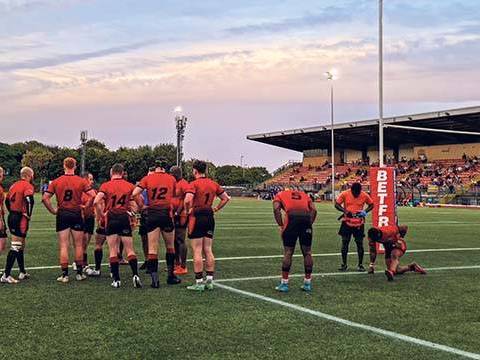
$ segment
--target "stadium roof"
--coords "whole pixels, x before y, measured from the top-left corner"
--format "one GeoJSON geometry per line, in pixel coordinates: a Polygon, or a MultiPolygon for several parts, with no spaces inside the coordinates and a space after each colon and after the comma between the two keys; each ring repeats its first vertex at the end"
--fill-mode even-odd
{"type": "MultiPolygon", "coordinates": [[[[455,109],[385,118],[384,121],[385,125],[395,125],[474,132],[480,132],[480,106],[455,109]]],[[[331,145],[331,125],[320,126],[250,135],[246,139],[297,151],[317,149],[328,149],[331,145]]],[[[475,135],[440,133],[406,129],[392,128],[386,127],[384,131],[385,137],[385,148],[395,148],[402,144],[431,145],[443,145],[447,144],[480,142],[480,136],[475,135]]],[[[369,147],[378,147],[379,132],[378,127],[379,119],[342,123],[334,125],[335,145],[338,148],[363,150],[369,147]]]]}

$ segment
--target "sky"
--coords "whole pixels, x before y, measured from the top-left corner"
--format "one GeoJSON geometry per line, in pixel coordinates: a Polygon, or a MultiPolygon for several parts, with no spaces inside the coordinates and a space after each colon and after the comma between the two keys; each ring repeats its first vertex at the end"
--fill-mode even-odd
{"type": "MultiPolygon", "coordinates": [[[[79,142],[79,132],[84,129],[93,137],[114,148],[147,144],[170,143],[175,142],[174,107],[181,105],[188,119],[185,144],[185,157],[206,159],[219,164],[239,164],[242,154],[248,166],[266,166],[271,171],[288,161],[302,158],[299,153],[245,140],[248,134],[325,124],[329,122],[329,85],[323,73],[335,67],[340,75],[335,82],[335,117],[338,122],[375,118],[378,113],[377,0],[202,0],[0,0],[0,141],[10,143],[34,139],[51,145],[76,146],[79,142]]],[[[480,5],[478,0],[385,0],[385,115],[397,115],[446,109],[480,104],[480,5]]]]}

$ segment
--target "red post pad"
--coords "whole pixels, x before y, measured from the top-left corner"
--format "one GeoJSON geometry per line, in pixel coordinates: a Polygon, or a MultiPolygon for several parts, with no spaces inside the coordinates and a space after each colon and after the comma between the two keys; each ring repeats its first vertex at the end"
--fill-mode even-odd
{"type": "MultiPolygon", "coordinates": [[[[379,228],[397,223],[396,200],[396,185],[395,168],[389,167],[372,167],[370,170],[370,191],[374,204],[374,208],[372,214],[372,225],[379,228]]],[[[384,253],[384,249],[381,244],[377,243],[377,253],[384,253]]]]}

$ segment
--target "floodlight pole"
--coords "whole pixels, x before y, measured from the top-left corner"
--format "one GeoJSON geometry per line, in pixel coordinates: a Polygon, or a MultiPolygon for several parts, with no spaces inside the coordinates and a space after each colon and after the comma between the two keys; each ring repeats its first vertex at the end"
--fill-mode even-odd
{"type": "Polygon", "coordinates": [[[80,135],[81,145],[81,175],[83,176],[85,173],[86,163],[85,165],[86,159],[86,145],[88,138],[88,134],[86,130],[82,131],[81,132],[81,137],[80,135]]]}
{"type": "Polygon", "coordinates": [[[244,155],[241,155],[240,161],[242,170],[242,179],[246,178],[245,177],[245,172],[244,159],[244,155]]]}
{"type": "Polygon", "coordinates": [[[180,113],[177,113],[176,117],[175,115],[175,120],[177,132],[177,145],[176,164],[177,166],[181,166],[182,159],[183,155],[183,141],[185,136],[185,132],[187,121],[187,117],[180,113]]]}
{"type": "Polygon", "coordinates": [[[333,80],[335,79],[333,71],[327,71],[325,74],[327,79],[330,83],[330,105],[331,127],[331,184],[332,198],[332,202],[335,203],[335,158],[334,127],[334,93],[333,80]]]}
{"type": "Polygon", "coordinates": [[[384,167],[384,144],[383,107],[383,0],[379,0],[379,63],[379,163],[380,167],[384,167]]]}
{"type": "Polygon", "coordinates": [[[331,126],[331,176],[332,198],[332,202],[335,203],[335,156],[334,149],[335,151],[334,136],[334,95],[333,82],[333,78],[329,80],[331,80],[330,93],[330,104],[331,126]]]}

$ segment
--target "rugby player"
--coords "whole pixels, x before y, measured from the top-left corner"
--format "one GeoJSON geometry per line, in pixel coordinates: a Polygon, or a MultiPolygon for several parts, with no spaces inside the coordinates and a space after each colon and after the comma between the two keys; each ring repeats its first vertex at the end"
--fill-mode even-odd
{"type": "Polygon", "coordinates": [[[76,165],[76,159],[68,157],[63,161],[64,174],[50,183],[47,191],[43,194],[42,201],[45,206],[50,213],[56,216],[56,229],[59,243],[60,265],[62,273],[56,280],[63,283],[69,283],[68,267],[69,261],[69,237],[72,236],[75,249],[75,260],[77,267],[76,281],[86,280],[86,276],[83,272],[83,251],[84,223],[82,215],[82,194],[85,193],[91,197],[95,197],[96,193],[91,187],[87,180],[75,175],[76,165]],[[55,195],[57,202],[57,208],[54,208],[51,201],[52,195],[55,195]]]}
{"type": "MultiPolygon", "coordinates": [[[[94,205],[95,212],[95,216],[97,220],[97,225],[95,237],[95,248],[94,253],[95,265],[95,269],[89,272],[88,276],[99,277],[101,274],[101,265],[103,257],[103,245],[106,241],[106,221],[103,210],[97,211],[94,205]]],[[[106,206],[103,200],[101,203],[101,210],[106,206]]]]}
{"type": "Polygon", "coordinates": [[[185,196],[189,186],[189,184],[183,177],[181,168],[177,166],[173,166],[170,170],[170,172],[175,178],[177,182],[176,188],[177,192],[173,203],[175,234],[175,274],[180,275],[184,275],[188,273],[188,270],[186,265],[187,257],[186,233],[187,223],[187,215],[184,204],[185,196]]]}
{"type": "Polygon", "coordinates": [[[339,271],[347,271],[348,267],[347,263],[349,247],[352,235],[353,235],[357,248],[358,260],[358,265],[357,270],[361,272],[366,271],[363,265],[364,251],[363,241],[365,236],[365,230],[364,225],[366,216],[374,207],[372,199],[366,192],[362,191],[362,184],[357,182],[352,184],[350,189],[342,192],[336,200],[335,208],[344,214],[341,216],[342,222],[338,234],[341,236],[342,242],[341,254],[342,258],[342,263],[339,271]]]}
{"type": "Polygon", "coordinates": [[[14,183],[10,188],[7,195],[5,204],[9,213],[7,221],[12,238],[11,243],[11,248],[7,256],[5,271],[0,280],[3,283],[14,284],[19,282],[11,276],[11,271],[16,259],[20,272],[18,278],[20,280],[28,279],[30,276],[25,269],[24,258],[25,240],[27,235],[29,222],[32,215],[34,203],[34,188],[31,183],[35,174],[32,169],[28,167],[23,167],[20,172],[20,180],[14,183]]]}
{"type": "Polygon", "coordinates": [[[385,261],[387,268],[384,273],[389,281],[393,281],[396,274],[403,274],[407,272],[416,272],[422,274],[426,274],[426,270],[415,262],[409,264],[405,266],[400,266],[400,258],[405,254],[407,247],[404,238],[408,230],[408,225],[391,225],[380,228],[373,227],[368,230],[368,236],[370,251],[370,258],[369,273],[373,274],[375,270],[375,265],[377,253],[376,250],[376,243],[379,243],[383,245],[385,249],[385,261]]]}
{"type": "Polygon", "coordinates": [[[158,159],[155,165],[155,171],[141,180],[134,190],[133,195],[136,199],[144,190],[147,190],[148,206],[148,216],[146,220],[146,228],[148,235],[148,261],[147,268],[150,273],[152,281],[151,288],[159,288],[158,263],[158,250],[160,235],[163,237],[166,248],[166,260],[168,272],[167,280],[167,284],[172,285],[180,284],[181,280],[174,274],[174,262],[175,258],[174,239],[174,229],[172,209],[172,199],[176,192],[176,181],[174,177],[166,173],[167,161],[164,159],[158,159]]]}
{"type": "Polygon", "coordinates": [[[4,178],[4,174],[5,174],[4,170],[1,166],[0,169],[0,255],[3,253],[6,247],[7,237],[6,227],[5,216],[5,206],[4,208],[5,197],[4,188],[3,190],[2,183],[4,178]]]}
{"type": "Polygon", "coordinates": [[[294,253],[297,241],[299,241],[304,260],[304,266],[305,274],[303,286],[300,288],[309,293],[312,289],[311,279],[313,268],[313,261],[311,249],[312,241],[312,226],[316,218],[317,211],[311,199],[306,193],[302,191],[287,189],[276,194],[273,203],[274,218],[279,226],[284,248],[284,254],[282,266],[282,278],[280,283],[276,288],[277,291],[284,292],[289,292],[289,277],[292,261],[292,257],[294,253]],[[281,214],[285,211],[285,217],[281,214]]]}
{"type": "MultiPolygon", "coordinates": [[[[95,213],[93,204],[94,198],[91,197],[84,193],[82,195],[82,213],[84,220],[84,224],[83,251],[83,255],[84,271],[86,275],[91,276],[93,275],[93,270],[88,265],[88,247],[92,237],[94,233],[95,223],[95,213]]],[[[86,179],[89,185],[93,189],[94,182],[94,178],[91,173],[87,173],[82,176],[86,179]]]]}
{"type": "MultiPolygon", "coordinates": [[[[141,265],[140,270],[146,270],[148,262],[148,234],[146,224],[148,213],[148,192],[149,191],[145,190],[140,194],[144,204],[141,209],[140,214],[139,234],[141,238],[143,254],[144,254],[144,263],[141,265]]],[[[155,172],[155,167],[150,167],[147,176],[155,172]]]]}
{"type": "Polygon", "coordinates": [[[124,167],[120,164],[115,164],[111,169],[111,180],[102,184],[95,198],[94,202],[97,212],[105,214],[106,222],[106,236],[109,247],[109,256],[110,268],[113,278],[112,287],[119,288],[121,284],[119,269],[119,257],[118,259],[120,241],[122,242],[127,255],[128,262],[131,268],[133,277],[132,278],[134,287],[138,288],[142,286],[138,273],[138,266],[137,257],[133,245],[132,228],[130,218],[130,212],[136,205],[132,204],[133,200],[132,195],[135,186],[124,179],[124,167]]]}
{"type": "Polygon", "coordinates": [[[207,164],[203,161],[196,160],[193,164],[193,173],[195,180],[191,182],[187,190],[184,202],[187,214],[189,215],[188,234],[192,247],[195,278],[195,283],[187,288],[194,291],[213,290],[213,283],[215,267],[215,260],[212,247],[214,234],[215,224],[214,214],[220,210],[229,202],[230,198],[220,185],[206,176],[207,170],[207,164]],[[216,197],[220,198],[220,202],[215,208],[211,208],[216,197]],[[203,262],[203,256],[205,256],[206,281],[204,281],[203,276],[204,267],[203,262]]]}

